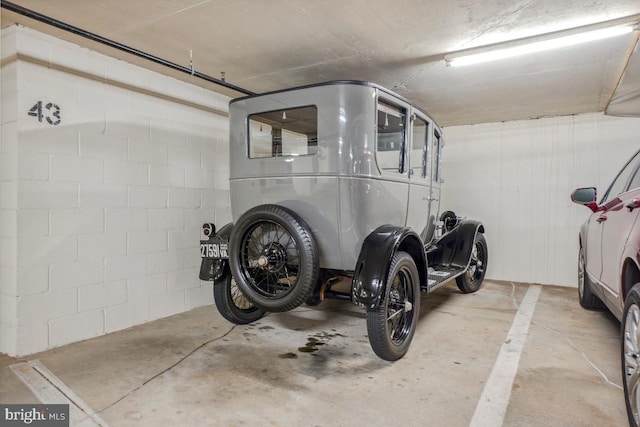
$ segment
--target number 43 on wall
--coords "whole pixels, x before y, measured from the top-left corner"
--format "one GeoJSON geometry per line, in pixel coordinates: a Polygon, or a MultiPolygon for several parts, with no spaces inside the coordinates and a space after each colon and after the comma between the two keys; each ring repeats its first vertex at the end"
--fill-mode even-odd
{"type": "Polygon", "coordinates": [[[39,101],[29,110],[28,115],[30,116],[37,117],[39,122],[43,122],[43,118],[51,125],[57,125],[61,123],[61,110],[59,106],[54,103],[49,102],[43,106],[43,101],[39,101]]]}

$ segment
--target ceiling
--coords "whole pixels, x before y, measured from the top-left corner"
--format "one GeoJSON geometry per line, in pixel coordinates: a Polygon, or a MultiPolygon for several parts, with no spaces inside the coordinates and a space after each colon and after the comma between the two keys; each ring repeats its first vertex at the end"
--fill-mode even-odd
{"type": "MultiPolygon", "coordinates": [[[[446,67],[444,55],[458,50],[557,31],[628,16],[640,14],[640,0],[484,0],[268,0],[12,0],[16,4],[115,41],[187,67],[191,57],[195,71],[219,78],[224,71],[227,82],[257,93],[335,79],[369,80],[393,90],[422,106],[443,126],[479,123],[604,111],[613,97],[610,114],[640,115],[640,49],[635,49],[640,31],[604,40],[521,57],[465,67],[446,67]]],[[[176,72],[83,39],[2,9],[2,28],[17,22],[125,60],[234,96],[243,95],[176,72]]]]}

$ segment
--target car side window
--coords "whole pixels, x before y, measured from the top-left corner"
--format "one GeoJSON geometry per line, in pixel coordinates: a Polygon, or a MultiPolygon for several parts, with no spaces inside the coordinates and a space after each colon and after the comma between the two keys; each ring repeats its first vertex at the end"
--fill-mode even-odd
{"type": "Polygon", "coordinates": [[[382,171],[400,173],[404,173],[404,159],[403,152],[405,140],[406,118],[406,110],[402,108],[392,105],[381,100],[378,102],[377,125],[377,133],[376,156],[378,166],[382,171]]]}
{"type": "Polygon", "coordinates": [[[412,125],[412,139],[410,157],[410,166],[414,177],[426,178],[426,159],[427,147],[428,123],[418,117],[416,117],[412,125]]]}
{"type": "MultiPolygon", "coordinates": [[[[600,203],[600,205],[616,197],[620,194],[626,192],[629,187],[627,185],[631,178],[631,182],[640,180],[640,177],[632,176],[633,174],[638,175],[637,168],[640,157],[640,150],[624,167],[613,181],[600,203]]],[[[638,186],[637,182],[634,186],[638,186]]]]}

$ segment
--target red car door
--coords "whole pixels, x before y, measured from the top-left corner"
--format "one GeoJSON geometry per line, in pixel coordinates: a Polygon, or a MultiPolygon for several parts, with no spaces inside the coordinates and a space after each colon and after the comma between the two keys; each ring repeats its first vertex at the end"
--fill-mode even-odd
{"type": "MultiPolygon", "coordinates": [[[[601,283],[609,291],[614,300],[619,298],[621,278],[621,271],[623,260],[623,254],[629,235],[640,212],[640,174],[638,167],[640,152],[638,152],[621,171],[612,184],[603,199],[603,203],[600,210],[593,215],[589,224],[589,233],[592,233],[592,220],[600,224],[600,240],[601,272],[599,278],[601,283]]],[[[593,243],[589,238],[589,244],[593,243]]],[[[589,251],[594,248],[590,246],[589,251]]]]}
{"type": "Polygon", "coordinates": [[[602,240],[601,244],[602,264],[602,270],[600,278],[601,282],[617,297],[620,291],[622,260],[623,253],[631,230],[640,212],[640,188],[636,190],[622,194],[615,198],[605,205],[607,209],[597,218],[602,220],[602,240]]]}

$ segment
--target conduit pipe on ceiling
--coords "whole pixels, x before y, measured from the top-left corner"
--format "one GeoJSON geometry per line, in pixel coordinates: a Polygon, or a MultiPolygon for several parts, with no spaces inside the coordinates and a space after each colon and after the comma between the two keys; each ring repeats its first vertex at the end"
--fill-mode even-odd
{"type": "Polygon", "coordinates": [[[251,91],[199,72],[196,72],[193,68],[180,65],[120,43],[55,19],[13,3],[2,0],[0,6],[4,9],[22,15],[26,17],[74,34],[124,52],[193,76],[238,92],[248,95],[254,95],[255,93],[251,91]]]}

